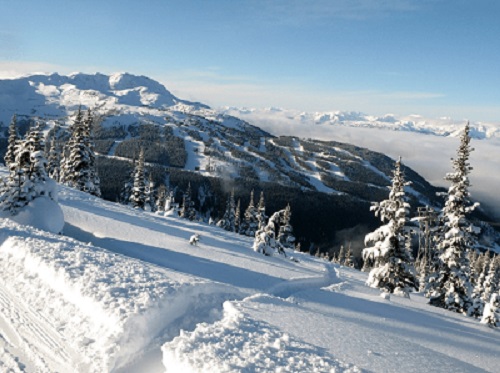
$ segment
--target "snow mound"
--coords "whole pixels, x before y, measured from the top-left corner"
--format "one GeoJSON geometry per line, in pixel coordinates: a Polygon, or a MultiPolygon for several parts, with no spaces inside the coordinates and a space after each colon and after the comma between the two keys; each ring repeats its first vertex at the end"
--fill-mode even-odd
{"type": "Polygon", "coordinates": [[[28,226],[54,233],[61,233],[65,224],[63,211],[57,202],[48,197],[38,197],[25,206],[14,216],[3,216],[19,224],[28,226]]]}
{"type": "Polygon", "coordinates": [[[224,314],[222,319],[212,324],[202,323],[192,332],[183,332],[172,341],[162,345],[163,361],[167,372],[181,372],[185,373],[196,372],[306,372],[361,372],[357,367],[343,363],[336,359],[320,348],[296,339],[288,334],[281,331],[276,327],[252,317],[239,307],[240,302],[232,302],[228,301],[223,304],[224,314]]]}
{"type": "Polygon", "coordinates": [[[5,299],[2,306],[6,309],[12,305],[15,310],[9,318],[13,329],[20,335],[26,335],[31,344],[24,348],[25,354],[33,356],[44,356],[46,360],[37,362],[37,371],[109,372],[128,364],[150,346],[153,341],[160,336],[189,309],[200,308],[200,302],[212,305],[217,302],[206,298],[215,297],[218,304],[231,293],[229,287],[162,269],[70,239],[18,225],[8,220],[2,220],[0,224],[0,300],[5,299]],[[46,358],[47,351],[51,351],[52,359],[46,358]]]}

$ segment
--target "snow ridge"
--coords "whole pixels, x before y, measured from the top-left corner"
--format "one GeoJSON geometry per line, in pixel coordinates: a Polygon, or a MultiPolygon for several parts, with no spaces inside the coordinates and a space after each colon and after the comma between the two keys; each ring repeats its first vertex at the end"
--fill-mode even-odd
{"type": "MultiPolygon", "coordinates": [[[[455,120],[449,117],[439,118],[428,118],[418,115],[397,116],[392,114],[381,116],[373,116],[358,112],[335,111],[331,112],[307,112],[278,108],[266,108],[262,109],[254,108],[222,107],[218,110],[225,114],[234,115],[257,125],[261,125],[271,122],[292,126],[299,124],[311,126],[320,125],[340,126],[391,130],[396,131],[412,132],[447,137],[458,137],[463,127],[464,120],[455,120]]],[[[483,139],[500,138],[500,123],[474,122],[471,125],[471,137],[475,139],[483,139]]]]}
{"type": "Polygon", "coordinates": [[[36,362],[36,368],[42,371],[108,372],[125,365],[150,345],[171,323],[197,304],[207,304],[211,307],[237,291],[229,287],[188,276],[173,275],[163,270],[66,238],[24,228],[4,219],[1,223],[0,267],[2,272],[0,304],[14,303],[25,313],[9,318],[13,320],[29,320],[11,326],[15,329],[20,329],[19,339],[25,339],[28,346],[23,349],[31,355],[51,356],[50,360],[44,360],[36,362]],[[23,330],[24,325],[32,325],[31,330],[23,330]]]}

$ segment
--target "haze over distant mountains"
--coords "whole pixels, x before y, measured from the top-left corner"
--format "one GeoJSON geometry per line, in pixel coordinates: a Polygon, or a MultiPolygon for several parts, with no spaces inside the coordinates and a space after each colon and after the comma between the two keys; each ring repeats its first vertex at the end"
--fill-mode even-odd
{"type": "MultiPolygon", "coordinates": [[[[456,139],[466,122],[448,118],[430,119],[415,115],[402,117],[394,115],[378,117],[356,112],[337,111],[316,113],[309,113],[278,108],[256,109],[226,107],[213,110],[206,105],[177,98],[161,84],[151,78],[124,73],[117,73],[112,75],[75,73],[68,76],[56,74],[41,74],[12,79],[0,80],[0,121],[6,127],[14,113],[21,118],[35,117],[59,119],[68,117],[81,105],[95,109],[104,119],[105,124],[111,125],[119,119],[120,125],[129,125],[137,122],[156,123],[164,122],[167,116],[179,118],[189,115],[196,115],[218,123],[225,128],[232,128],[243,134],[251,127],[255,134],[268,132],[277,135],[288,135],[346,142],[378,151],[395,158],[402,154],[404,162],[415,169],[430,181],[442,186],[448,185],[442,179],[445,173],[452,170],[448,159],[454,156],[457,143],[456,139]],[[240,118],[263,129],[260,133],[257,128],[235,118],[240,118]]],[[[500,217],[500,199],[494,191],[499,179],[497,161],[500,157],[500,125],[496,123],[481,123],[471,120],[471,133],[477,150],[473,154],[471,163],[475,169],[472,174],[473,196],[485,202],[490,211],[500,217]]]]}

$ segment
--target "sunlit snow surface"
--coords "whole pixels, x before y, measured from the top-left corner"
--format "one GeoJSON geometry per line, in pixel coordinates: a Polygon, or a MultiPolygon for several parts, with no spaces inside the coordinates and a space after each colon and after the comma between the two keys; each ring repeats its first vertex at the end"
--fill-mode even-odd
{"type": "Polygon", "coordinates": [[[101,200],[63,188],[58,198],[66,219],[63,237],[0,219],[0,372],[297,372],[363,371],[382,372],[497,372],[500,365],[500,332],[481,325],[479,321],[426,305],[426,299],[417,294],[408,299],[393,296],[388,300],[380,299],[378,290],[365,287],[366,274],[351,269],[339,268],[303,254],[293,254],[300,263],[279,257],[265,257],[251,250],[251,239],[229,233],[215,227],[142,212],[101,200]],[[202,237],[198,246],[191,246],[188,241],[195,232],[202,237]]]}

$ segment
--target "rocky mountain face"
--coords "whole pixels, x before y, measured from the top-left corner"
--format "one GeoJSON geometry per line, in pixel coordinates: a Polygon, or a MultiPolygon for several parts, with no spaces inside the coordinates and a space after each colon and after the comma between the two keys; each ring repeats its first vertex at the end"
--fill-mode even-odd
{"type": "MultiPolygon", "coordinates": [[[[145,158],[158,183],[168,182],[180,189],[192,183],[198,207],[214,217],[220,216],[228,193],[234,188],[242,203],[242,209],[246,208],[251,190],[263,190],[267,195],[268,214],[290,203],[295,212],[292,221],[304,241],[332,247],[341,239],[336,232],[361,226],[365,231],[378,223],[369,211],[369,202],[387,199],[394,161],[385,155],[349,144],[283,136],[276,137],[236,117],[213,110],[205,105],[178,99],[159,83],[146,77],[127,74],[101,75],[76,74],[68,76],[54,74],[30,76],[11,80],[0,80],[0,127],[2,156],[5,149],[8,125],[13,114],[17,115],[21,130],[37,120],[45,121],[48,136],[58,136],[58,130],[70,126],[78,106],[93,110],[96,120],[94,129],[103,197],[115,201],[142,146],[145,150],[145,158]],[[212,206],[208,207],[208,198],[212,198],[212,206]]],[[[420,204],[438,205],[441,201],[436,198],[436,189],[414,171],[405,167],[405,176],[413,185],[406,190],[413,206],[420,204]]]]}

